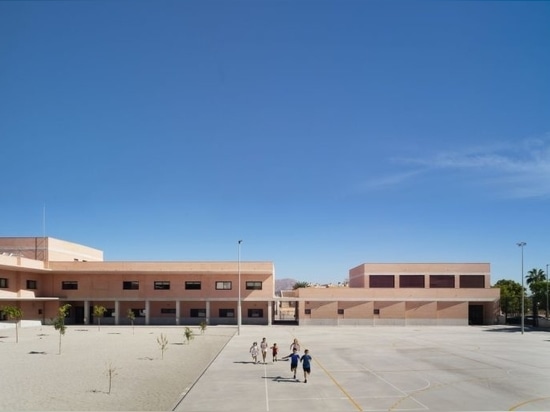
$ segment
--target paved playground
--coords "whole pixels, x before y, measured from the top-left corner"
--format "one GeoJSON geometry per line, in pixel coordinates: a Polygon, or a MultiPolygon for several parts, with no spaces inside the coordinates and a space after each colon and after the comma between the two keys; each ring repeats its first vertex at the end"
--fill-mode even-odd
{"type": "Polygon", "coordinates": [[[173,408],[177,411],[435,411],[550,411],[550,332],[526,329],[523,335],[518,327],[502,326],[444,327],[413,326],[403,327],[330,327],[249,326],[240,327],[240,334],[233,337],[196,383],[187,389],[173,408]],[[307,348],[313,357],[312,372],[308,382],[304,383],[302,368],[298,367],[297,381],[292,378],[289,361],[273,362],[268,352],[267,364],[253,364],[248,350],[254,341],[260,342],[265,336],[271,346],[276,341],[280,347],[279,358],[289,353],[290,344],[295,337],[300,341],[302,351],[307,348]]]}

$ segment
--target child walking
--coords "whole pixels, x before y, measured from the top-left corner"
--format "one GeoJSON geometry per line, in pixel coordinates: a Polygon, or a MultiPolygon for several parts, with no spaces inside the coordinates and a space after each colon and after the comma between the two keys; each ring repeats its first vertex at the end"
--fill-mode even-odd
{"type": "Polygon", "coordinates": [[[273,362],[277,362],[278,360],[278,348],[277,343],[274,343],[270,348],[272,351],[272,358],[273,362]]]}
{"type": "Polygon", "coordinates": [[[290,356],[291,364],[290,368],[294,375],[293,376],[293,377],[296,381],[296,372],[298,365],[299,359],[300,361],[300,356],[297,352],[297,349],[293,349],[293,354],[290,356]]]}
{"type": "Polygon", "coordinates": [[[253,361],[254,364],[258,363],[259,348],[257,342],[253,342],[253,344],[250,349],[249,351],[252,357],[253,361]]]}
{"type": "Polygon", "coordinates": [[[311,357],[309,354],[309,350],[305,348],[304,354],[301,358],[300,361],[302,362],[304,375],[304,383],[307,383],[307,377],[310,375],[311,371],[311,357]]]}

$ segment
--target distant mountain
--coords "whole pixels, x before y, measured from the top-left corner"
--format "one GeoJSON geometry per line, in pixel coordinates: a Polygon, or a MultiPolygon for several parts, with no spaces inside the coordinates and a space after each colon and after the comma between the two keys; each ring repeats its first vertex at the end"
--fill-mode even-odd
{"type": "Polygon", "coordinates": [[[289,278],[284,278],[286,279],[276,279],[275,282],[275,293],[277,294],[282,290],[292,290],[295,283],[297,283],[297,280],[289,278]]]}

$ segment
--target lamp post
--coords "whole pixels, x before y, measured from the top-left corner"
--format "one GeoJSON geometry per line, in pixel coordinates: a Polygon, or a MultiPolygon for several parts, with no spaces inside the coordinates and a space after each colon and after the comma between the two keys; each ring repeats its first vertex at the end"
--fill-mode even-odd
{"type": "Polygon", "coordinates": [[[524,334],[524,303],[525,299],[524,282],[524,256],[523,251],[524,247],[526,244],[526,242],[518,242],[517,244],[521,249],[521,283],[522,287],[521,306],[521,333],[524,334]]]}
{"type": "Polygon", "coordinates": [[[240,256],[241,246],[242,240],[238,240],[238,294],[237,313],[237,317],[238,335],[240,335],[240,330],[242,321],[241,300],[241,279],[240,260],[240,256]]]}

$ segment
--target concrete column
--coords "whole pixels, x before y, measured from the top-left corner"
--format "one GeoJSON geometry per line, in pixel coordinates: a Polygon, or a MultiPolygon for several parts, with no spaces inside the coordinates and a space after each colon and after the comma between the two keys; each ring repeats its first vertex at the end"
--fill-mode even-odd
{"type": "Polygon", "coordinates": [[[271,326],[272,324],[272,311],[273,301],[269,301],[267,306],[268,326],[271,326]]]}
{"type": "Polygon", "coordinates": [[[84,303],[84,324],[90,324],[90,304],[88,300],[85,300],[84,303]]]}
{"type": "Polygon", "coordinates": [[[180,325],[180,301],[177,301],[175,302],[176,306],[176,325],[180,325]]]}
{"type": "Polygon", "coordinates": [[[150,323],[150,302],[151,301],[147,300],[145,302],[145,325],[149,325],[150,323]]]}
{"type": "Polygon", "coordinates": [[[210,324],[210,301],[208,300],[206,300],[206,318],[205,320],[208,325],[210,324]]]}
{"type": "Polygon", "coordinates": [[[115,308],[114,306],[115,314],[115,325],[119,325],[120,317],[120,303],[117,299],[115,302],[115,308]]]}

